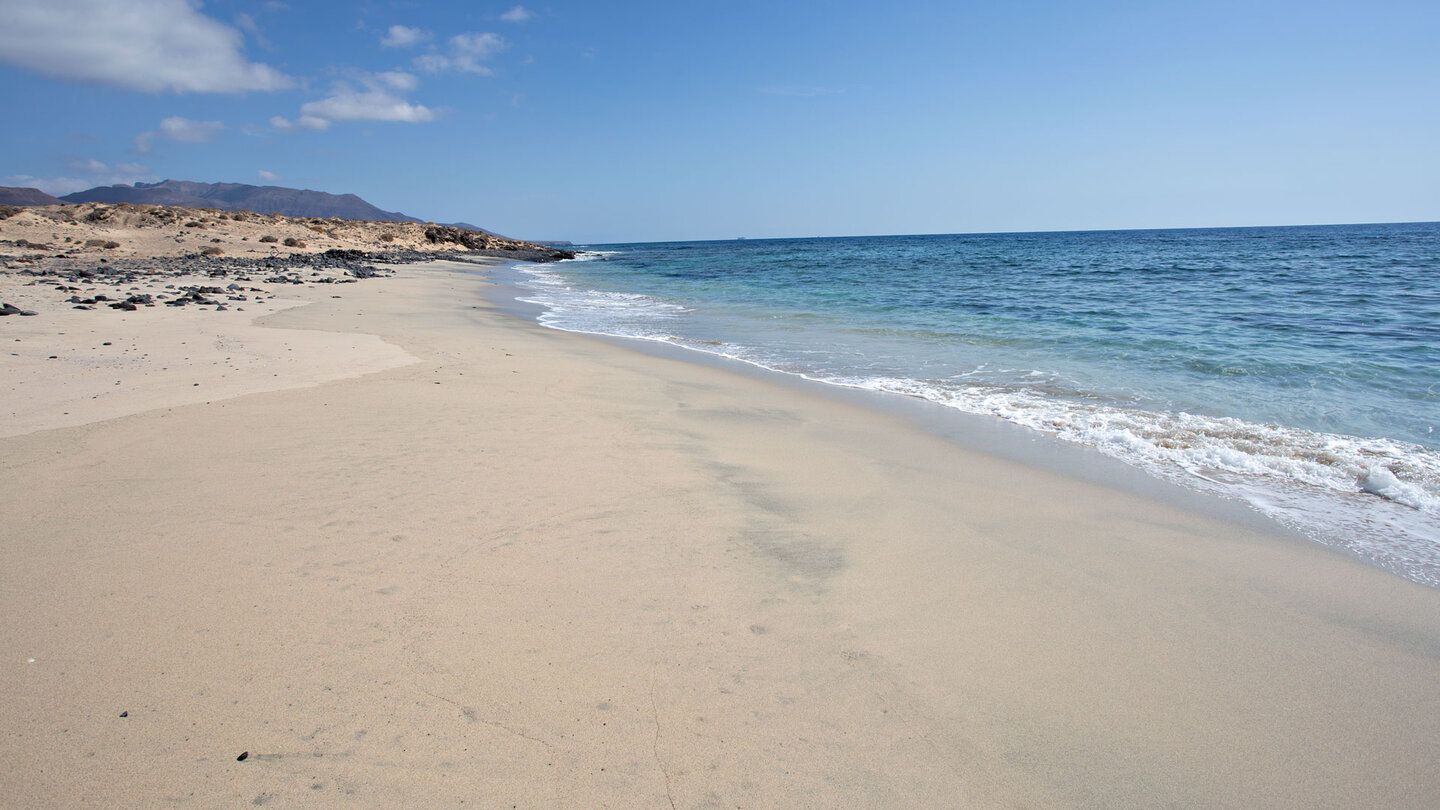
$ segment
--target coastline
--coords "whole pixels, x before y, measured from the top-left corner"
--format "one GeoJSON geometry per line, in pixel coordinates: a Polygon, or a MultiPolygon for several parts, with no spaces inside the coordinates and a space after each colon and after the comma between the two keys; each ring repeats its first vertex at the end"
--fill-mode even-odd
{"type": "MultiPolygon", "coordinates": [[[[499,263],[486,269],[488,282],[478,292],[498,311],[548,329],[563,331],[628,351],[751,377],[784,388],[792,388],[898,418],[932,436],[959,445],[972,452],[1120,491],[1265,533],[1313,545],[1317,541],[1254,508],[1245,502],[1189,488],[1088,448],[989,415],[958,410],[929,399],[901,393],[835,383],[825,379],[777,369],[729,355],[714,353],[667,340],[571,330],[540,324],[539,317],[546,307],[523,299],[531,292],[515,284],[509,263],[499,263]]],[[[1373,562],[1338,547],[1324,546],[1331,551],[1373,566],[1373,562]]]]}
{"type": "Polygon", "coordinates": [[[372,335],[398,363],[344,379],[295,379],[302,386],[197,402],[0,438],[8,519],[0,549],[0,606],[9,616],[0,681],[14,708],[3,722],[4,783],[17,804],[398,804],[695,805],[1432,806],[1440,802],[1439,755],[1440,593],[1315,547],[1132,494],[973,452],[886,413],[740,373],[651,355],[523,322],[484,303],[474,274],[441,263],[398,267],[396,276],[331,291],[297,289],[311,304],[267,313],[256,333],[372,335]]]}

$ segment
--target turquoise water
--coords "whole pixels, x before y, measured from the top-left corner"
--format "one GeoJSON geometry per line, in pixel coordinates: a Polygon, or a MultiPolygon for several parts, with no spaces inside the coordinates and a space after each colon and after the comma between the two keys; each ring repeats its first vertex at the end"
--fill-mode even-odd
{"type": "Polygon", "coordinates": [[[544,307],[541,323],[558,329],[658,340],[834,384],[925,398],[962,411],[991,415],[1106,453],[1163,478],[1250,504],[1312,537],[1430,586],[1440,586],[1440,321],[1440,223],[1389,225],[769,240],[591,246],[577,261],[524,268],[525,298],[544,307]]]}

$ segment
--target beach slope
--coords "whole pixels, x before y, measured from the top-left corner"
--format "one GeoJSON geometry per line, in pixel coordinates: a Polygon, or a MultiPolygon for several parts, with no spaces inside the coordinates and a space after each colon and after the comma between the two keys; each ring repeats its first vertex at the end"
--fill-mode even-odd
{"type": "MultiPolygon", "coordinates": [[[[894,416],[754,376],[667,359],[535,326],[485,305],[472,268],[437,261],[344,288],[295,287],[309,305],[265,310],[254,328],[320,364],[327,350],[354,351],[374,361],[346,378],[322,373],[279,390],[240,386],[208,401],[160,394],[74,424],[35,416],[0,440],[0,650],[0,785],[10,806],[430,806],[1440,807],[1440,594],[1312,545],[966,450],[894,416]],[[325,332],[344,346],[283,342],[325,332]]],[[[198,388],[215,382],[224,365],[194,365],[198,388]]]]}

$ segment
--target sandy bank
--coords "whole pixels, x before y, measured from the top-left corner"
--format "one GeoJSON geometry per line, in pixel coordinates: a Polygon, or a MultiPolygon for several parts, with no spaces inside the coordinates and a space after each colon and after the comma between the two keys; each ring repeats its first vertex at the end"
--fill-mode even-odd
{"type": "Polygon", "coordinates": [[[348,220],[187,207],[134,204],[81,203],[72,205],[17,207],[0,205],[0,260],[13,267],[63,260],[86,261],[208,256],[261,258],[324,253],[330,250],[378,252],[403,250],[441,256],[471,256],[485,253],[545,261],[574,255],[565,251],[475,231],[427,223],[348,220]]]}
{"type": "Polygon", "coordinates": [[[269,297],[223,313],[197,307],[178,311],[101,313],[60,309],[27,318],[11,317],[0,332],[6,344],[0,367],[5,406],[0,414],[0,437],[87,423],[163,408],[227,399],[249,393],[300,387],[404,365],[415,360],[401,348],[368,334],[263,328],[255,319],[308,303],[300,297],[269,297]]]}
{"type": "Polygon", "coordinates": [[[500,806],[1429,807],[1440,805],[1440,594],[1316,548],[964,450],[883,414],[743,375],[644,355],[503,317],[473,296],[474,278],[430,264],[266,316],[268,326],[378,339],[416,361],[324,384],[218,399],[0,439],[0,486],[7,516],[0,528],[0,688],[0,781],[16,806],[500,806]]]}

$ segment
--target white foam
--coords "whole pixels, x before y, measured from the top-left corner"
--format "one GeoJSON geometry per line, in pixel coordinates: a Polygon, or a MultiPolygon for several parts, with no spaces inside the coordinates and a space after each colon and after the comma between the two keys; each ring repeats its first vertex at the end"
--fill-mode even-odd
{"type": "Polygon", "coordinates": [[[1343,548],[1421,583],[1440,585],[1440,454],[1421,446],[1393,440],[1351,437],[1200,415],[1131,410],[1035,394],[1026,390],[949,384],[898,378],[849,378],[830,381],[849,386],[921,397],[972,413],[988,414],[1086,446],[1191,488],[1245,501],[1260,511],[1324,543],[1343,548]]]}
{"type": "Polygon", "coordinates": [[[1388,468],[1381,466],[1374,466],[1362,475],[1357,482],[1360,489],[1398,503],[1432,514],[1436,513],[1435,498],[1421,486],[1401,480],[1388,468]]]}
{"type": "Polygon", "coordinates": [[[651,339],[667,337],[657,324],[676,318],[690,311],[686,307],[637,294],[603,291],[573,286],[565,277],[540,266],[526,266],[521,269],[533,294],[517,299],[523,302],[537,304],[546,309],[538,318],[542,325],[565,330],[597,334],[610,334],[651,339]]]}
{"type": "Polygon", "coordinates": [[[620,255],[622,251],[588,250],[576,250],[574,258],[561,260],[561,263],[572,262],[583,262],[603,260],[611,256],[620,255]]]}

